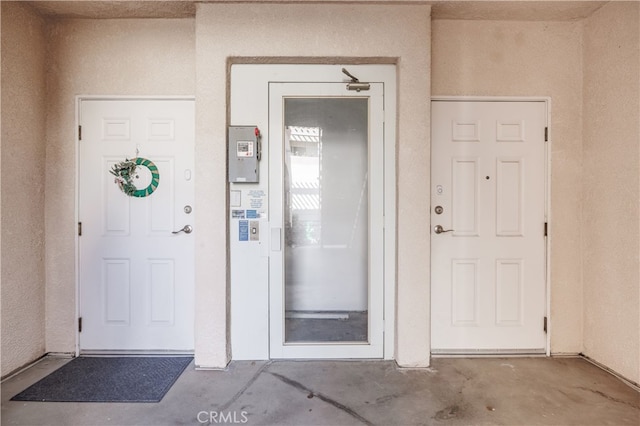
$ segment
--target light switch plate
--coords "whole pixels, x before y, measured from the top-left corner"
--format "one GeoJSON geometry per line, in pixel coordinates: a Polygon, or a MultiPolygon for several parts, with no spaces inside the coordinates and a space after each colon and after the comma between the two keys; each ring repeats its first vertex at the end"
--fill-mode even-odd
{"type": "Polygon", "coordinates": [[[249,224],[249,237],[250,241],[259,241],[259,221],[257,221],[252,220],[249,224]]]}

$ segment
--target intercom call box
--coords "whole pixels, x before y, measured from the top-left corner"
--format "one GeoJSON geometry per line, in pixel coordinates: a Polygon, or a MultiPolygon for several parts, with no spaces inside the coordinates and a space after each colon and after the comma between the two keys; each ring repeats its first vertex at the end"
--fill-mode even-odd
{"type": "Polygon", "coordinates": [[[228,130],[228,146],[229,166],[228,171],[230,183],[255,183],[259,182],[259,168],[258,164],[261,156],[261,136],[260,131],[257,126],[230,126],[228,130]]]}

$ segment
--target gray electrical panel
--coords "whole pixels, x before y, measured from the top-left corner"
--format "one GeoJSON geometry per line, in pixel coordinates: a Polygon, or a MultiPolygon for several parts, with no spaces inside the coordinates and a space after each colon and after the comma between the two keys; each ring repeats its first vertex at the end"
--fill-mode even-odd
{"type": "Polygon", "coordinates": [[[261,153],[260,131],[257,126],[230,126],[228,130],[228,156],[229,164],[228,168],[229,182],[234,183],[255,183],[259,182],[259,169],[258,162],[260,161],[261,153]]]}

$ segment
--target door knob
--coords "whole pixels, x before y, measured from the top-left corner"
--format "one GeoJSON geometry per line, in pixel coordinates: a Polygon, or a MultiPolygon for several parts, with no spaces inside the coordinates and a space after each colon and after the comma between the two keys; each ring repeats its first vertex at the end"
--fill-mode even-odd
{"type": "Polygon", "coordinates": [[[446,230],[440,225],[436,225],[434,228],[434,232],[437,234],[445,233],[446,232],[451,232],[455,230],[450,229],[446,230]]]}
{"type": "Polygon", "coordinates": [[[189,234],[193,231],[193,227],[190,225],[185,225],[183,228],[177,231],[173,231],[172,234],[177,234],[181,232],[183,232],[187,234],[189,234]]]}

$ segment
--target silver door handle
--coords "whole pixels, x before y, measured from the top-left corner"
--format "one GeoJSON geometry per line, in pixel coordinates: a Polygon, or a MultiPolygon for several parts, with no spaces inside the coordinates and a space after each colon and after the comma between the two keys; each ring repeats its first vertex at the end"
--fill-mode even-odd
{"type": "Polygon", "coordinates": [[[190,225],[185,225],[183,228],[177,231],[173,231],[172,234],[177,234],[181,232],[183,232],[187,234],[189,234],[193,231],[193,227],[190,225]]]}
{"type": "Polygon", "coordinates": [[[434,232],[437,234],[445,233],[446,232],[451,232],[455,230],[450,229],[446,230],[440,225],[436,225],[434,228],[434,232]]]}

